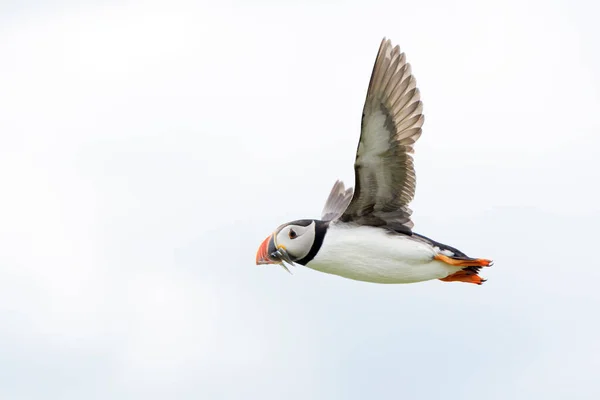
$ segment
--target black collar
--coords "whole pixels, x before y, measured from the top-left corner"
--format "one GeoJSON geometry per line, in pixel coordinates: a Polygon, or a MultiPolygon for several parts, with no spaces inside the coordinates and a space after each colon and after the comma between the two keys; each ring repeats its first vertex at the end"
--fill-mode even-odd
{"type": "Polygon", "coordinates": [[[315,238],[312,246],[308,254],[303,258],[294,262],[304,266],[314,259],[314,258],[323,244],[324,238],[329,226],[329,221],[314,220],[315,224],[315,238]]]}

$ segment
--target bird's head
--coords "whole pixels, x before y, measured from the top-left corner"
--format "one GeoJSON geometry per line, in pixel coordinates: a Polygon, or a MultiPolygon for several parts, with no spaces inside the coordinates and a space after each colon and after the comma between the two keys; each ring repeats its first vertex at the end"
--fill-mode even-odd
{"type": "Polygon", "coordinates": [[[291,264],[297,263],[304,265],[314,257],[312,253],[317,251],[316,243],[320,248],[320,244],[326,223],[322,221],[308,219],[294,221],[281,225],[261,243],[257,252],[256,259],[256,265],[273,264],[280,264],[285,267],[284,263],[291,264]]]}

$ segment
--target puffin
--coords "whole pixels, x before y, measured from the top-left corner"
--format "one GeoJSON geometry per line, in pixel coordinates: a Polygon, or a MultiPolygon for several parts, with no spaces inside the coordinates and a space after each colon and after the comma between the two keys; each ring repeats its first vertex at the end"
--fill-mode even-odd
{"type": "Polygon", "coordinates": [[[355,173],[355,189],[345,187],[342,181],[335,182],[323,208],[320,219],[301,219],[282,224],[260,244],[256,256],[256,265],[279,264],[289,272],[288,266],[301,265],[314,270],[359,281],[387,284],[413,283],[437,279],[446,282],[462,282],[480,285],[486,280],[479,276],[480,268],[492,266],[493,262],[487,259],[470,257],[456,248],[446,245],[414,232],[409,204],[415,196],[416,178],[413,157],[415,143],[421,135],[424,118],[420,93],[405,54],[387,38],[381,42],[372,72],[362,115],[360,136],[354,165],[355,173]]]}

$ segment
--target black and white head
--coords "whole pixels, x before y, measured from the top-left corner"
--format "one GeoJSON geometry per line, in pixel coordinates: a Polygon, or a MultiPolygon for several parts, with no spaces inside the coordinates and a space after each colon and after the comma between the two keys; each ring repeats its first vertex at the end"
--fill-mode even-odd
{"type": "Polygon", "coordinates": [[[273,264],[281,264],[285,267],[284,263],[306,265],[317,253],[322,243],[328,225],[328,221],[324,221],[309,219],[293,221],[280,226],[270,235],[263,241],[258,250],[256,257],[256,265],[273,264]]]}
{"type": "Polygon", "coordinates": [[[297,220],[281,225],[260,244],[256,257],[256,265],[273,264],[279,264],[286,268],[284,263],[292,265],[297,264],[306,265],[314,258],[321,247],[330,222],[339,218],[347,207],[353,195],[352,188],[346,189],[341,181],[335,182],[323,209],[320,220],[310,219],[297,220]]]}

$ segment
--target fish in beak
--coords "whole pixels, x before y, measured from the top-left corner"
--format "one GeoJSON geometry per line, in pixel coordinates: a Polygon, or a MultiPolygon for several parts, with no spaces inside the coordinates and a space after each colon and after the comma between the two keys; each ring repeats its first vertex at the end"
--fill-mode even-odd
{"type": "Polygon", "coordinates": [[[294,265],[294,263],[283,246],[277,246],[275,243],[275,233],[266,238],[259,247],[256,257],[256,264],[259,265],[274,264],[281,265],[285,270],[291,274],[291,272],[285,264],[294,265]]]}
{"type": "Polygon", "coordinates": [[[275,238],[274,234],[271,234],[262,242],[257,252],[256,257],[256,265],[275,264],[281,264],[282,260],[278,256],[278,250],[275,244],[275,238]]]}

